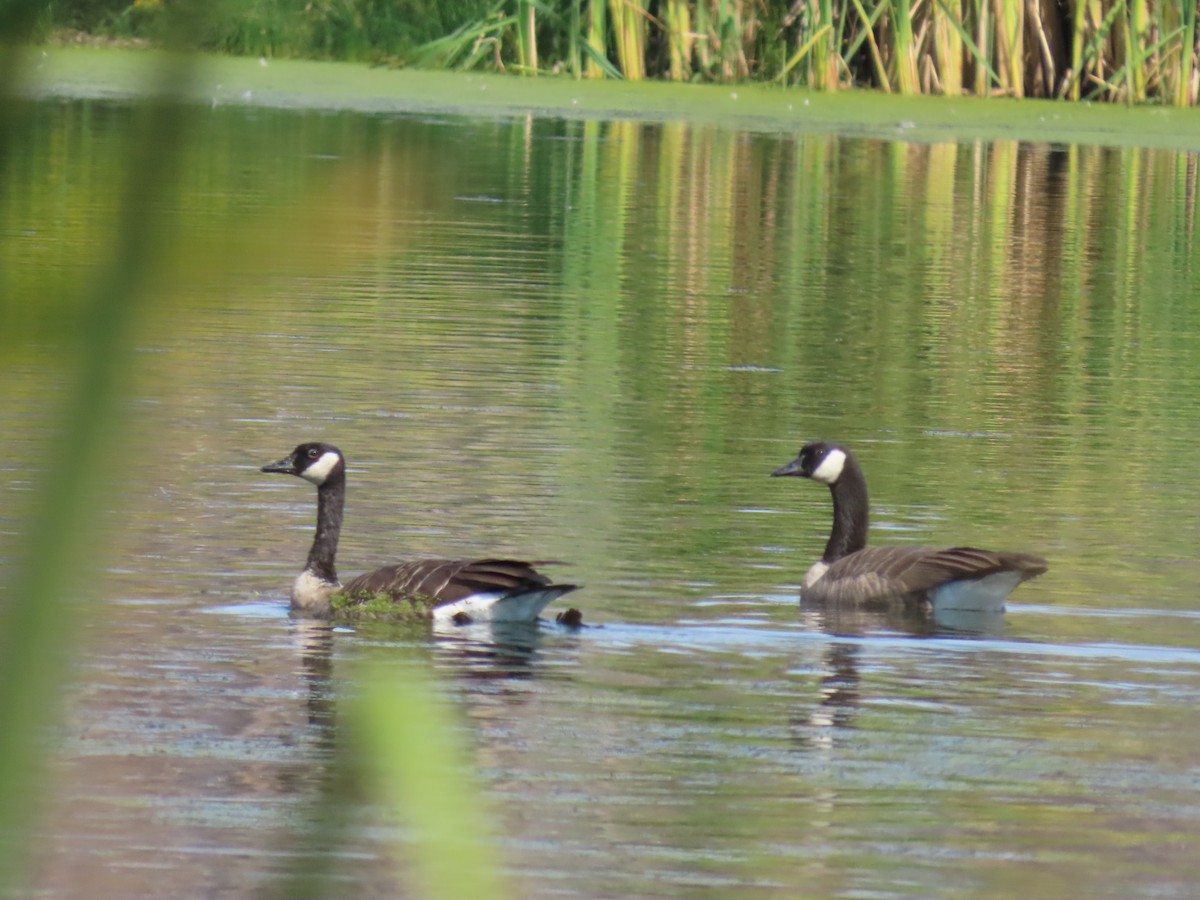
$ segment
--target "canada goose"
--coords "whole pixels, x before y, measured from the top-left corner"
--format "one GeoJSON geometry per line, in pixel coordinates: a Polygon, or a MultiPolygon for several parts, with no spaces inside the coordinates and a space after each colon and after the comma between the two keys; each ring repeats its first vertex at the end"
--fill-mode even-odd
{"type": "Polygon", "coordinates": [[[809,569],[802,583],[802,598],[817,603],[879,603],[894,600],[948,610],[1000,611],[1008,594],[1020,583],[1047,571],[1046,559],[1030,554],[998,552],[965,547],[939,549],[910,546],[867,547],[869,504],[865,479],[858,463],[848,449],[828,442],[811,442],[800,449],[797,459],[773,471],[772,476],[803,476],[830,486],[833,502],[833,526],[823,557],[809,569]]]}
{"type": "Polygon", "coordinates": [[[424,559],[378,568],[341,586],[335,570],[335,558],[342,522],[346,487],[345,460],[341,452],[329,443],[302,443],[285,459],[262,467],[262,472],[288,474],[303,478],[317,487],[318,505],[316,530],[305,568],[295,579],[291,592],[292,611],[314,617],[330,617],[335,607],[351,615],[383,600],[386,609],[396,605],[398,615],[425,612],[434,619],[462,624],[475,621],[506,622],[534,622],[545,605],[576,588],[573,584],[554,584],[526,562],[506,559],[455,560],[424,559]],[[334,598],[346,598],[343,604],[334,598]]]}

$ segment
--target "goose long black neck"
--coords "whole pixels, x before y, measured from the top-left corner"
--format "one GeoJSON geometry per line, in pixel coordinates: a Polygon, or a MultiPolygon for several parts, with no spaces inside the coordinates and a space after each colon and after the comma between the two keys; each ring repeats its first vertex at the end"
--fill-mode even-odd
{"type": "Polygon", "coordinates": [[[869,502],[865,478],[855,458],[847,454],[842,471],[836,482],[830,486],[833,503],[833,524],[830,537],[822,559],[828,564],[866,547],[869,523],[869,502]]]}
{"type": "Polygon", "coordinates": [[[345,474],[336,473],[318,487],[318,505],[316,530],[305,568],[331,583],[337,583],[335,559],[343,516],[345,496],[345,474]]]}

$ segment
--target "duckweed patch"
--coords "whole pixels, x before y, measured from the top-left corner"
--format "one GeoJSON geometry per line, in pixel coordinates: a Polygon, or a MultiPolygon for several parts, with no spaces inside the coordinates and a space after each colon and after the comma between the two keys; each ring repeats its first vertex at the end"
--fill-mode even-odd
{"type": "Polygon", "coordinates": [[[394,621],[398,622],[427,621],[431,619],[435,604],[433,598],[422,596],[397,598],[386,592],[360,592],[353,594],[337,594],[331,597],[332,614],[335,619],[362,621],[394,621]]]}

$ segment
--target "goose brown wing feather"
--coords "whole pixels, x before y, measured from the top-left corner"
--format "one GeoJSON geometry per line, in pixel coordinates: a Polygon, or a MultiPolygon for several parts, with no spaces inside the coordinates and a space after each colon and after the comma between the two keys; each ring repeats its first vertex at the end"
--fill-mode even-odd
{"type": "Polygon", "coordinates": [[[921,591],[927,590],[950,581],[981,578],[1000,571],[1015,571],[1025,580],[1043,573],[1047,567],[1045,560],[1029,554],[999,552],[968,547],[956,547],[931,551],[924,553],[905,574],[904,580],[912,585],[911,590],[921,591]]]}
{"type": "Polygon", "coordinates": [[[428,599],[439,605],[457,601],[474,594],[495,592],[516,593],[542,588],[551,584],[550,579],[538,572],[527,562],[503,559],[460,560],[423,559],[384,567],[357,577],[344,587],[345,593],[352,596],[359,594],[390,594],[396,600],[428,599]]]}
{"type": "Polygon", "coordinates": [[[810,600],[864,602],[910,596],[921,596],[947,582],[982,578],[999,571],[1015,571],[1025,580],[1040,574],[1048,568],[1045,559],[1028,554],[998,552],[967,547],[938,549],[910,546],[889,546],[863,549],[835,561],[820,579],[804,592],[810,600]]]}

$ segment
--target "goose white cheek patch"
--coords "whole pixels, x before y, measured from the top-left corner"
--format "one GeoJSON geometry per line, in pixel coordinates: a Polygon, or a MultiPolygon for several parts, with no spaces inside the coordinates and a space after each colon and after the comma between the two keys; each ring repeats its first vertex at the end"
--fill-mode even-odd
{"type": "Polygon", "coordinates": [[[322,484],[337,464],[340,458],[338,454],[328,450],[317,460],[300,473],[303,478],[318,486],[322,484]]]}
{"type": "Polygon", "coordinates": [[[846,457],[845,452],[839,449],[832,449],[825,457],[817,468],[812,472],[811,479],[830,485],[837,481],[842,472],[846,457]]]}

